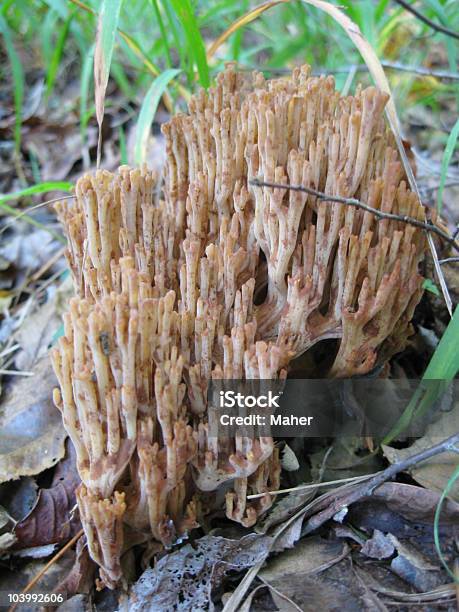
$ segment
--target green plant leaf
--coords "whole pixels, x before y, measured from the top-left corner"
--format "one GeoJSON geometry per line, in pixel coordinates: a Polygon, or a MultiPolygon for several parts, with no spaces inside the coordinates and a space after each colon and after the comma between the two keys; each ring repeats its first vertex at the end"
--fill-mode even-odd
{"type": "Polygon", "coordinates": [[[423,380],[444,380],[449,382],[455,377],[459,370],[459,350],[458,346],[459,330],[459,306],[457,306],[452,318],[439,342],[433,355],[423,376],[423,380]]]}
{"type": "Polygon", "coordinates": [[[419,385],[399,419],[382,441],[383,444],[388,444],[402,433],[411,422],[423,416],[440,396],[459,371],[459,352],[458,348],[459,328],[459,307],[458,305],[445,331],[432,356],[419,385]]]}
{"type": "Polygon", "coordinates": [[[183,70],[186,70],[187,62],[187,55],[185,45],[182,44],[177,26],[177,19],[173,8],[170,4],[170,0],[165,0],[163,3],[163,7],[166,15],[168,24],[168,28],[172,35],[173,41],[173,45],[178,55],[179,59],[179,63],[183,70]]]}
{"type": "Polygon", "coordinates": [[[168,69],[155,79],[151,85],[145,97],[140,110],[136,128],[135,161],[139,165],[145,161],[148,138],[156,111],[160,100],[169,82],[182,71],[179,69],[168,69]]]}
{"type": "Polygon", "coordinates": [[[88,113],[88,102],[90,83],[91,72],[93,68],[94,54],[94,46],[92,46],[89,51],[83,59],[80,80],[80,106],[79,110],[80,116],[80,130],[84,144],[87,138],[87,126],[91,114],[88,113]]]}
{"type": "Polygon", "coordinates": [[[198,71],[200,84],[206,88],[209,86],[210,82],[208,65],[205,46],[191,5],[189,0],[171,0],[172,5],[184,29],[188,44],[188,48],[189,52],[193,57],[198,71]]]}
{"type": "Polygon", "coordinates": [[[442,552],[439,534],[439,528],[440,516],[443,504],[450,492],[453,486],[459,477],[459,465],[451,476],[439,500],[434,517],[434,540],[437,553],[443,566],[452,579],[457,583],[459,583],[458,577],[450,568],[442,552]]]}
{"type": "Polygon", "coordinates": [[[97,122],[99,126],[98,166],[100,162],[101,138],[101,129],[104,115],[105,101],[105,94],[109,76],[111,63],[121,7],[122,0],[103,0],[99,14],[95,48],[94,63],[95,101],[97,122]]]}
{"type": "Polygon", "coordinates": [[[0,8],[0,15],[6,15],[7,12],[9,8],[16,0],[5,0],[0,8]]]}
{"type": "Polygon", "coordinates": [[[423,282],[422,287],[424,289],[439,297],[441,296],[441,294],[438,288],[435,284],[430,278],[426,278],[423,282]]]}
{"type": "Polygon", "coordinates": [[[459,118],[455,124],[449,135],[443,155],[441,166],[441,175],[437,198],[437,210],[441,212],[443,205],[443,194],[445,186],[448,168],[459,137],[459,118]]]}
{"type": "Polygon", "coordinates": [[[62,181],[57,182],[43,182],[21,190],[8,194],[0,195],[0,204],[28,196],[44,193],[51,191],[59,191],[70,192],[73,187],[73,183],[62,181]]]}
{"type": "Polygon", "coordinates": [[[45,96],[48,98],[54,86],[58,71],[60,65],[65,43],[69,32],[70,26],[74,13],[72,12],[66,20],[58,36],[55,46],[53,50],[49,67],[46,78],[46,87],[45,96]]]}
{"type": "Polygon", "coordinates": [[[10,30],[7,23],[2,14],[0,14],[0,31],[3,36],[5,48],[11,67],[14,88],[15,126],[14,130],[15,150],[17,155],[20,151],[21,141],[22,111],[24,92],[24,72],[20,58],[14,47],[10,30]]]}
{"type": "Polygon", "coordinates": [[[172,61],[169,46],[167,34],[162,17],[158,2],[158,0],[151,0],[151,2],[155,16],[159,26],[163,43],[164,53],[165,51],[166,60],[168,68],[172,68],[172,61]]]}

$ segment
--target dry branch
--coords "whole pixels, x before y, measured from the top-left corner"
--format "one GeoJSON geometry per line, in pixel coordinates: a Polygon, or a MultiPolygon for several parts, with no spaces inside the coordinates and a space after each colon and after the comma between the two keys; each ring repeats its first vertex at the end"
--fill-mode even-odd
{"type": "MultiPolygon", "coordinates": [[[[378,219],[388,219],[408,224],[436,234],[453,247],[457,251],[459,251],[459,244],[449,235],[438,227],[430,223],[424,222],[406,215],[400,215],[386,212],[376,209],[361,201],[353,198],[348,198],[326,194],[313,188],[302,185],[297,185],[269,182],[255,178],[250,180],[251,185],[259,187],[266,187],[304,192],[314,196],[323,201],[337,202],[364,210],[373,214],[378,219]]],[[[456,260],[453,257],[446,260],[440,260],[440,264],[446,261],[456,260]]]]}
{"type": "Polygon", "coordinates": [[[459,40],[459,33],[456,32],[442,25],[435,22],[428,18],[420,12],[413,6],[408,2],[404,0],[393,0],[398,4],[406,10],[414,15],[418,19],[435,31],[442,33],[448,36],[459,40]]]}
{"type": "Polygon", "coordinates": [[[332,519],[339,511],[371,493],[376,488],[397,474],[432,457],[444,452],[456,450],[456,445],[459,441],[459,432],[449,438],[433,446],[392,465],[375,475],[369,475],[367,480],[362,483],[348,483],[333,491],[327,492],[308,503],[285,522],[275,531],[270,549],[266,551],[265,557],[249,570],[225,604],[222,612],[237,612],[251,584],[264,563],[275,543],[288,529],[291,525],[304,518],[310,517],[306,525],[302,527],[301,532],[302,536],[312,532],[328,520],[332,519]]]}

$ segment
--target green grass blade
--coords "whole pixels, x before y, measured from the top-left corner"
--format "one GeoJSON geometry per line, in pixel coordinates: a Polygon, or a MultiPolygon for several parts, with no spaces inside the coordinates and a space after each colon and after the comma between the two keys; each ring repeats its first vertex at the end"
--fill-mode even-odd
{"type": "Polygon", "coordinates": [[[71,13],[64,23],[64,25],[59,33],[54,50],[53,50],[49,67],[46,77],[46,84],[45,97],[48,98],[52,91],[55,82],[62,57],[65,43],[69,32],[71,22],[73,18],[73,13],[71,13]]]}
{"type": "Polygon", "coordinates": [[[11,215],[15,217],[22,218],[26,222],[33,226],[46,231],[61,243],[65,244],[66,242],[65,238],[53,230],[48,227],[44,224],[37,221],[31,216],[12,207],[0,200],[0,209],[4,210],[6,213],[11,215]]]}
{"type": "Polygon", "coordinates": [[[156,111],[160,100],[169,82],[182,71],[179,69],[168,69],[155,79],[151,85],[145,97],[140,110],[136,130],[135,159],[135,163],[139,165],[145,161],[148,138],[156,111]]]}
{"type": "Polygon", "coordinates": [[[164,9],[167,17],[168,23],[169,28],[171,32],[174,44],[175,49],[179,57],[180,65],[183,70],[186,70],[186,56],[184,52],[183,44],[181,42],[179,34],[176,25],[176,18],[172,8],[170,5],[168,0],[166,0],[163,4],[164,9]]]}
{"type": "Polygon", "coordinates": [[[459,351],[458,347],[459,329],[459,307],[458,305],[425,371],[420,384],[413,395],[407,407],[396,423],[382,441],[386,445],[401,434],[412,421],[422,417],[443,392],[459,371],[459,351]]]}
{"type": "Polygon", "coordinates": [[[0,15],[6,15],[7,12],[10,7],[16,0],[6,0],[2,5],[0,8],[0,15]]]}
{"type": "Polygon", "coordinates": [[[387,9],[387,5],[389,4],[389,0],[379,0],[376,7],[375,12],[375,20],[378,24],[383,17],[387,9]]]}
{"type": "Polygon", "coordinates": [[[80,81],[80,103],[79,107],[80,123],[80,132],[82,137],[83,143],[86,143],[87,135],[87,127],[89,119],[91,115],[88,112],[88,103],[89,93],[91,74],[93,69],[94,51],[94,47],[93,45],[83,60],[80,81]]]}
{"type": "Polygon", "coordinates": [[[437,210],[441,212],[443,205],[443,194],[445,186],[448,168],[458,140],[459,134],[459,118],[455,124],[449,135],[443,155],[441,166],[441,175],[437,198],[437,210]]]}
{"type": "Polygon", "coordinates": [[[72,183],[64,181],[60,181],[56,182],[43,182],[15,192],[3,195],[0,195],[0,204],[28,196],[45,193],[51,191],[59,191],[70,192],[73,187],[72,183]]]}
{"type": "Polygon", "coordinates": [[[0,31],[3,36],[5,48],[11,67],[14,88],[15,126],[14,130],[15,152],[19,154],[21,143],[22,110],[24,95],[24,72],[20,58],[15,49],[12,39],[11,33],[7,23],[3,16],[0,13],[0,31]]]}
{"type": "Polygon", "coordinates": [[[189,0],[171,0],[172,5],[184,29],[187,40],[189,53],[192,55],[198,71],[200,84],[207,89],[210,83],[209,70],[208,66],[205,46],[191,5],[189,0]]]}
{"type": "Polygon", "coordinates": [[[451,381],[456,375],[459,370],[459,347],[458,343],[459,335],[459,306],[457,306],[452,318],[449,323],[435,351],[423,376],[423,380],[442,380],[451,381]]]}
{"type": "MultiPolygon", "coordinates": [[[[137,94],[136,87],[131,84],[126,74],[126,72],[121,62],[112,61],[111,68],[111,73],[112,77],[118,86],[120,90],[127,100],[136,100],[137,94]]],[[[147,74],[144,76],[149,77],[149,75],[147,74]]]]}
{"type": "Polygon", "coordinates": [[[441,545],[439,535],[439,524],[441,511],[445,500],[459,476],[459,465],[450,477],[437,505],[434,518],[434,541],[438,556],[443,566],[452,579],[457,583],[459,582],[457,575],[450,569],[441,549],[441,545]]]}
{"type": "Polygon", "coordinates": [[[103,120],[105,103],[105,94],[109,76],[111,63],[118,25],[122,0],[103,0],[102,3],[98,21],[94,62],[95,101],[96,111],[96,115],[99,127],[99,134],[98,157],[97,164],[99,167],[100,161],[101,140],[101,129],[103,120]]]}
{"type": "Polygon", "coordinates": [[[172,68],[172,62],[166,30],[164,24],[160,10],[157,0],[151,0],[151,2],[160,31],[163,42],[163,46],[166,57],[166,61],[168,68],[172,68]]]}
{"type": "Polygon", "coordinates": [[[43,4],[47,5],[48,7],[58,15],[61,20],[65,21],[68,16],[68,6],[65,6],[71,3],[64,3],[60,0],[42,0],[43,4]]]}
{"type": "Polygon", "coordinates": [[[48,10],[44,18],[40,28],[41,48],[44,64],[48,66],[51,62],[53,54],[53,38],[56,31],[56,25],[59,19],[59,17],[54,10],[48,10]]]}
{"type": "MultiPolygon", "coordinates": [[[[447,35],[442,33],[432,32],[433,35],[438,34],[439,38],[443,38],[448,58],[449,67],[451,71],[455,71],[457,69],[458,61],[458,46],[456,41],[447,35]]],[[[430,7],[437,19],[443,26],[448,27],[453,30],[457,29],[445,10],[446,5],[436,0],[424,0],[425,4],[430,7]]],[[[459,92],[456,95],[456,104],[459,109],[459,92]]],[[[453,2],[452,1],[451,5],[458,4],[453,2]]]]}

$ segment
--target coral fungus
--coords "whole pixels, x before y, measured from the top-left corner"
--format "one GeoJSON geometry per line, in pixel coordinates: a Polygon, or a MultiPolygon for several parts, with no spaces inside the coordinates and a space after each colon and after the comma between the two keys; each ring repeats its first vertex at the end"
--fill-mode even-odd
{"type": "Polygon", "coordinates": [[[418,266],[426,247],[423,230],[392,220],[378,220],[369,212],[299,192],[252,185],[250,179],[305,185],[328,194],[359,198],[377,209],[423,219],[424,211],[416,196],[407,189],[402,168],[382,113],[388,96],[374,88],[358,89],[354,96],[340,97],[331,77],[312,78],[307,67],[295,69],[291,77],[265,81],[261,74],[241,75],[231,66],[218,76],[216,87],[191,98],[188,114],[178,114],[163,126],[167,155],[162,179],[146,169],[120,168],[115,175],[102,170],[78,180],[75,201],[58,203],[57,209],[69,240],[68,258],[76,292],[65,320],[65,332],[52,356],[60,387],[54,397],[76,451],[82,483],[77,498],[91,556],[100,565],[102,582],[112,587],[121,578],[120,557],[123,546],[123,525],[149,531],[154,539],[168,546],[199,521],[199,491],[212,491],[226,481],[226,515],[249,527],[274,501],[268,492],[279,487],[280,471],[278,452],[271,437],[214,440],[208,432],[207,391],[210,379],[273,379],[286,377],[289,362],[324,339],[335,338],[339,348],[328,376],[340,377],[364,374],[402,348],[410,332],[410,320],[422,291],[418,266]],[[255,500],[246,500],[249,493],[266,493],[255,500]]]}

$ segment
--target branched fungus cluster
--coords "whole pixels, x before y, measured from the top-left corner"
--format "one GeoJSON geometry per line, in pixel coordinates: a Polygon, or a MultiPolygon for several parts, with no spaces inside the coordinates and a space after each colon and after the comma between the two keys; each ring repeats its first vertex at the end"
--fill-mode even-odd
{"type": "Polygon", "coordinates": [[[60,387],[54,398],[75,448],[82,483],[78,491],[78,505],[92,558],[99,564],[102,583],[112,588],[122,577],[123,532],[127,527],[150,532],[151,537],[168,547],[199,522],[199,491],[212,491],[226,482],[226,510],[228,517],[250,527],[274,500],[268,492],[279,487],[280,463],[272,438],[215,440],[208,433],[207,390],[210,379],[272,379],[286,377],[288,363],[323,339],[337,339],[338,348],[329,376],[342,377],[364,374],[402,348],[410,332],[410,320],[422,292],[418,265],[426,246],[423,231],[394,220],[377,220],[371,213],[300,192],[251,185],[251,178],[311,187],[327,194],[358,198],[377,209],[423,219],[424,208],[406,186],[403,171],[382,116],[387,96],[374,88],[359,89],[354,96],[340,97],[331,77],[312,78],[307,67],[295,69],[291,77],[266,81],[261,74],[241,75],[231,65],[218,77],[216,87],[191,98],[188,114],[177,114],[163,127],[167,153],[163,181],[146,169],[120,167],[116,175],[102,170],[78,180],[75,200],[60,203],[57,208],[69,239],[68,257],[76,292],[65,318],[65,332],[52,356],[60,387]],[[266,493],[254,501],[246,498],[251,493],[266,493]]]}

